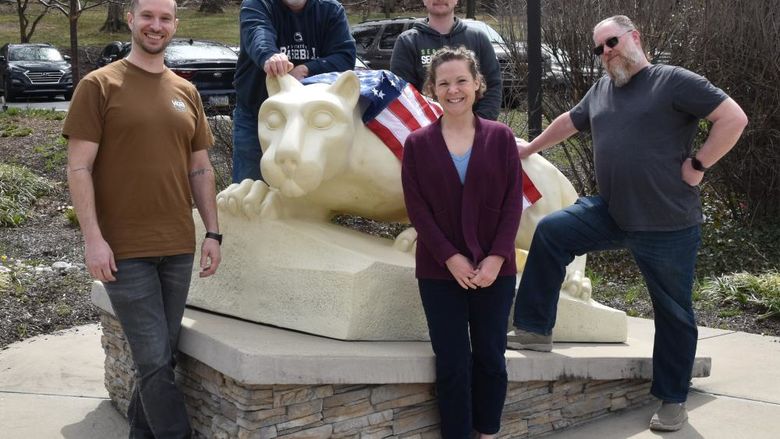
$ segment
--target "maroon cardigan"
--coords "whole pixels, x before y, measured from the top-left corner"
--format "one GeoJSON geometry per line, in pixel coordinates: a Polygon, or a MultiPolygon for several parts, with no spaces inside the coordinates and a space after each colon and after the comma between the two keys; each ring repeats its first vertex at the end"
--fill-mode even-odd
{"type": "Polygon", "coordinates": [[[410,134],[405,142],[402,167],[402,179],[405,201],[409,217],[418,234],[416,257],[416,278],[437,279],[454,279],[445,264],[446,260],[457,253],[464,255],[476,265],[489,255],[502,256],[506,259],[498,275],[511,275],[516,273],[514,242],[522,212],[522,171],[513,133],[506,125],[477,117],[475,124],[476,132],[464,184],[460,180],[441,132],[441,119],[410,134]]]}

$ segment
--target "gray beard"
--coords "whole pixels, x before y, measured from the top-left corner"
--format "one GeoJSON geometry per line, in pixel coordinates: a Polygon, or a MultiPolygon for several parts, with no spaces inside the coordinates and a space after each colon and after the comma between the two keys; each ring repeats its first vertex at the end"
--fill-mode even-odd
{"type": "Polygon", "coordinates": [[[635,51],[631,51],[624,56],[622,55],[617,58],[612,64],[607,64],[606,70],[616,87],[621,87],[627,84],[632,79],[631,71],[632,67],[642,62],[642,55],[635,51]]]}

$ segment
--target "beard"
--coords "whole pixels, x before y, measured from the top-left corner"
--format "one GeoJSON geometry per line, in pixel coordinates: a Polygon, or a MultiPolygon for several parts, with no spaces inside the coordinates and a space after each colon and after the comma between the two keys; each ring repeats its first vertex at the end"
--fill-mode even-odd
{"type": "Polygon", "coordinates": [[[643,61],[644,55],[640,52],[636,50],[632,50],[623,55],[618,55],[607,62],[605,66],[607,71],[615,86],[621,87],[627,84],[630,80],[632,76],[632,68],[643,61]]]}
{"type": "Polygon", "coordinates": [[[132,43],[133,45],[141,49],[146,53],[151,55],[155,55],[160,53],[164,51],[167,47],[170,42],[170,39],[163,44],[159,47],[150,47],[145,44],[144,43],[143,35],[137,35],[133,32],[132,43]]]}

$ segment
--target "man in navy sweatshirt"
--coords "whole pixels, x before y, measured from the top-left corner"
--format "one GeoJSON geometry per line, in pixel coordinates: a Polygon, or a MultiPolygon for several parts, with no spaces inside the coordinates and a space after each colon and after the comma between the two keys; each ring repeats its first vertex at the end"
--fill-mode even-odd
{"type": "Polygon", "coordinates": [[[354,67],[356,55],[355,43],[350,33],[346,14],[342,5],[335,0],[243,0],[240,12],[240,52],[235,77],[237,101],[233,119],[233,167],[232,180],[237,183],[245,179],[262,180],[260,165],[262,153],[258,136],[258,110],[268,96],[266,85],[266,75],[277,76],[289,73],[300,80],[308,76],[329,72],[350,70],[354,67]]]}

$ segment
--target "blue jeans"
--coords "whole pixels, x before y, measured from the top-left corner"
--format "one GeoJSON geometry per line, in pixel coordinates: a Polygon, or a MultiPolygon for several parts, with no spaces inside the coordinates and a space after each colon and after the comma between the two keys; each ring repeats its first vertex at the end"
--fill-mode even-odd
{"type": "Polygon", "coordinates": [[[470,438],[473,430],[486,434],[498,433],[507,389],[507,377],[505,357],[507,323],[514,291],[516,276],[499,276],[491,287],[474,290],[463,290],[455,280],[418,279],[418,283],[427,320],[432,345],[436,358],[436,385],[441,423],[441,431],[443,439],[470,438]]]}
{"type": "Polygon", "coordinates": [[[647,232],[631,232],[620,229],[609,214],[606,202],[599,196],[580,198],[575,204],[546,216],[539,224],[534,235],[515,303],[514,325],[523,330],[550,335],[555,324],[559,291],[565,276],[565,268],[576,256],[594,251],[624,248],[629,250],[643,275],[653,304],[655,329],[653,360],[653,381],[651,393],[658,398],[670,402],[685,402],[687,397],[697,343],[698,334],[692,307],[692,289],[697,251],[701,241],[699,225],[675,231],[647,232]]]}
{"type": "Polygon", "coordinates": [[[257,114],[252,114],[252,112],[239,106],[236,106],[233,114],[233,164],[232,179],[233,183],[239,183],[245,179],[262,180],[260,166],[260,162],[262,155],[258,133],[258,123],[257,114]]]}
{"type": "Polygon", "coordinates": [[[175,384],[175,353],[191,277],[194,255],[189,253],[173,256],[130,259],[117,261],[116,281],[104,283],[115,314],[120,323],[131,350],[135,366],[136,380],[128,410],[128,418],[130,425],[130,438],[191,438],[191,428],[182,393],[175,384]]]}

